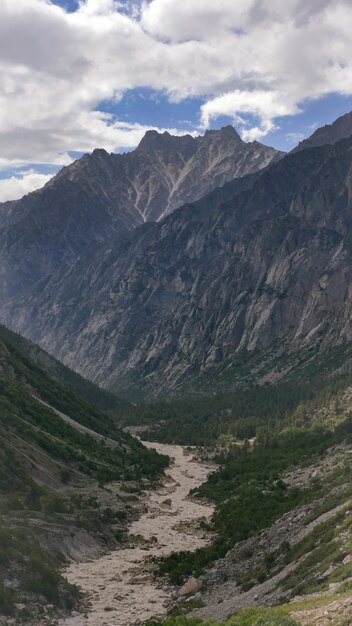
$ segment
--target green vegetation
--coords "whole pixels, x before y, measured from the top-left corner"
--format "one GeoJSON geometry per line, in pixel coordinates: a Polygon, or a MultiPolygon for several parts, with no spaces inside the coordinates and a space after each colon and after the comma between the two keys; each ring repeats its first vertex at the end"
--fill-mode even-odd
{"type": "Polygon", "coordinates": [[[25,435],[54,457],[74,464],[84,473],[94,476],[101,482],[121,478],[128,480],[139,478],[144,475],[150,477],[156,477],[166,465],[166,459],[143,447],[137,440],[120,430],[114,420],[91,405],[83,399],[60,385],[39,367],[15,350],[5,346],[7,367],[7,372],[0,374],[0,426],[16,432],[21,436],[25,435]],[[37,395],[51,406],[72,418],[80,424],[95,431],[104,437],[108,437],[116,442],[116,447],[104,445],[104,441],[98,441],[91,436],[80,432],[37,399],[37,395]]]}
{"type": "Polygon", "coordinates": [[[31,361],[31,367],[35,364],[44,370],[58,383],[74,393],[79,395],[89,403],[102,411],[108,412],[112,415],[117,416],[127,405],[125,402],[91,382],[83,378],[78,374],[74,372],[33,343],[20,335],[11,331],[7,328],[0,324],[0,339],[17,352],[31,361]]]}
{"type": "Polygon", "coordinates": [[[125,423],[150,425],[150,430],[143,436],[151,440],[189,445],[214,445],[224,434],[237,441],[265,435],[265,431],[272,432],[280,431],[284,428],[314,426],[332,430],[340,423],[344,422],[348,416],[342,409],[340,397],[346,387],[352,384],[352,373],[347,371],[332,378],[316,376],[307,381],[283,382],[276,385],[254,386],[226,393],[217,394],[207,397],[189,397],[125,408],[124,416],[125,423]],[[324,409],[332,403],[329,416],[324,409]]]}
{"type": "Polygon", "coordinates": [[[228,456],[225,464],[216,472],[211,475],[206,483],[196,490],[196,494],[212,500],[217,504],[211,527],[216,534],[216,538],[211,546],[200,549],[193,553],[175,553],[166,558],[160,566],[161,573],[168,573],[172,582],[179,583],[187,576],[191,574],[199,575],[203,568],[215,560],[223,557],[236,543],[245,539],[270,525],[283,514],[318,497],[322,492],[322,486],[317,483],[308,489],[288,488],[279,475],[288,468],[306,463],[324,452],[335,440],[335,435],[324,431],[292,430],[270,439],[266,437],[262,443],[256,444],[252,450],[246,447],[236,447],[228,456]]]}
{"type": "Polygon", "coordinates": [[[20,590],[43,596],[49,602],[59,607],[70,609],[77,605],[80,598],[80,594],[77,588],[69,583],[57,572],[58,560],[41,548],[38,540],[26,529],[1,528],[0,533],[0,543],[1,547],[0,558],[0,569],[5,568],[6,578],[12,573],[16,575],[16,591],[10,588],[4,584],[4,575],[0,577],[0,613],[10,614],[16,601],[20,590]]]}
{"type": "MultiPolygon", "coordinates": [[[[210,398],[208,405],[202,400],[189,402],[190,407],[195,403],[199,411],[182,427],[181,418],[186,402],[175,402],[175,412],[170,411],[172,418],[153,430],[150,435],[165,440],[173,439],[176,427],[178,442],[192,432],[194,441],[204,440],[208,445],[213,444],[218,450],[216,458],[221,465],[194,494],[200,497],[205,497],[215,502],[216,508],[210,527],[216,537],[211,545],[191,553],[174,553],[160,562],[160,572],[168,575],[173,582],[179,584],[189,575],[198,575],[215,560],[222,557],[239,542],[248,538],[268,527],[285,513],[321,498],[321,503],[311,513],[311,520],[345,500],[352,494],[347,486],[341,494],[330,495],[330,491],[337,486],[347,484],[351,481],[351,464],[339,469],[322,483],[317,478],[306,488],[291,487],[281,479],[284,473],[295,468],[307,466],[323,456],[327,449],[345,440],[351,441],[352,421],[348,402],[344,403],[344,390],[352,381],[352,375],[348,372],[329,380],[316,380],[310,385],[292,386],[285,383],[272,388],[257,388],[221,396],[216,417],[211,417],[212,408],[216,407],[219,398],[210,398]],[[208,415],[207,425],[201,431],[202,415],[208,415]],[[252,446],[245,439],[250,436],[256,436],[252,446]]],[[[262,582],[270,573],[270,564],[263,562],[263,566],[240,581],[244,588],[250,588],[258,580],[262,582]]],[[[336,553],[338,546],[332,545],[331,550],[331,562],[335,564],[343,552],[336,553]]],[[[154,407],[149,407],[145,411],[151,422],[154,407]]],[[[166,420],[167,411],[164,404],[162,418],[166,420]]],[[[316,557],[322,561],[322,554],[317,553],[316,557]]]]}
{"type": "MultiPolygon", "coordinates": [[[[342,564],[343,559],[349,554],[348,547],[336,538],[336,527],[341,534],[346,533],[350,535],[352,527],[352,516],[347,505],[325,522],[321,523],[291,550],[287,552],[285,563],[299,562],[293,573],[287,575],[282,584],[283,590],[291,590],[291,596],[302,595],[327,590],[331,582],[341,582],[348,578],[352,577],[352,563],[342,564]],[[332,566],[332,570],[329,574],[323,575],[330,570],[332,566]]],[[[342,587],[339,593],[343,593],[344,589],[342,587]]]]}
{"type": "Polygon", "coordinates": [[[188,618],[181,616],[168,619],[160,622],[152,620],[147,622],[145,626],[299,626],[298,622],[286,615],[275,609],[251,608],[242,610],[237,614],[225,622],[218,622],[214,620],[204,620],[197,618],[188,618]]]}

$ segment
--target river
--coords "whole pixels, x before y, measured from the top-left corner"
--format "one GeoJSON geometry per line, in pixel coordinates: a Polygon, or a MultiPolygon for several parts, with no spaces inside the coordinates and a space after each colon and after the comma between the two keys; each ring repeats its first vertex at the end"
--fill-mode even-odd
{"type": "Polygon", "coordinates": [[[155,490],[146,493],[147,511],[131,525],[129,531],[132,536],[140,536],[140,540],[131,538],[131,547],[121,548],[93,561],[80,563],[73,563],[67,568],[65,575],[69,582],[78,585],[87,595],[91,604],[89,612],[85,616],[76,615],[60,621],[60,626],[127,626],[156,617],[160,618],[166,615],[172,596],[173,589],[166,585],[161,585],[153,580],[151,559],[182,550],[192,551],[205,545],[209,541],[209,537],[200,531],[196,522],[201,518],[209,518],[213,511],[212,506],[188,497],[189,491],[203,483],[211,470],[209,466],[195,459],[193,454],[188,452],[182,446],[143,442],[149,447],[169,456],[173,461],[167,469],[163,485],[155,490]]]}

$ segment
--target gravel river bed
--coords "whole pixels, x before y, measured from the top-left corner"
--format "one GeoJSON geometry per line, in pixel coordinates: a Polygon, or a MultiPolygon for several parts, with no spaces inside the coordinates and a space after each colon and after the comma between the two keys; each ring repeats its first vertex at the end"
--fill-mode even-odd
{"type": "Polygon", "coordinates": [[[66,569],[65,575],[69,582],[78,585],[87,595],[90,602],[90,610],[84,615],[76,615],[59,621],[60,626],[130,626],[154,617],[159,618],[165,616],[173,595],[173,588],[166,584],[162,585],[154,580],[152,574],[153,566],[151,559],[182,550],[192,551],[205,545],[209,540],[209,536],[199,530],[197,522],[200,518],[210,518],[214,508],[206,503],[199,502],[189,497],[190,490],[202,484],[206,479],[211,470],[210,466],[197,460],[194,455],[181,446],[144,442],[149,447],[169,456],[172,461],[165,473],[165,479],[161,487],[146,493],[146,512],[130,526],[131,547],[122,548],[90,562],[73,563],[66,569]]]}

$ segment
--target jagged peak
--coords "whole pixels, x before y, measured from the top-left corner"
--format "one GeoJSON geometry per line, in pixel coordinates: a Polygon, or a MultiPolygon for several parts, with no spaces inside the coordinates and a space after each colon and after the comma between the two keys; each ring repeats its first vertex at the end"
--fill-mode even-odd
{"type": "Polygon", "coordinates": [[[167,131],[160,133],[156,130],[148,130],[140,142],[138,146],[137,150],[146,149],[155,149],[156,147],[168,145],[172,143],[193,143],[217,139],[225,141],[230,141],[238,143],[244,143],[236,130],[231,124],[218,129],[212,129],[206,130],[204,135],[200,135],[196,138],[189,134],[181,135],[173,135],[167,131]]]}
{"type": "Polygon", "coordinates": [[[210,129],[206,131],[204,137],[219,137],[225,139],[234,140],[239,143],[243,142],[239,134],[236,130],[232,125],[227,125],[218,129],[210,129]]]}
{"type": "Polygon", "coordinates": [[[103,148],[95,148],[92,153],[91,156],[94,158],[104,158],[109,157],[109,153],[103,148]]]}
{"type": "Polygon", "coordinates": [[[192,136],[188,134],[182,135],[173,135],[167,131],[160,133],[156,130],[148,130],[143,137],[138,146],[136,150],[146,150],[155,149],[161,147],[169,146],[173,144],[187,143],[192,143],[196,140],[192,136]]]}

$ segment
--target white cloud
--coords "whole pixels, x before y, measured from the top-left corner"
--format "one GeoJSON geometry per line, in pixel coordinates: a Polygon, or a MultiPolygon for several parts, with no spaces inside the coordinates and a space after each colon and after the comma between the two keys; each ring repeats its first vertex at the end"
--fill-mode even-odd
{"type": "Polygon", "coordinates": [[[17,176],[13,176],[7,179],[0,179],[0,203],[9,200],[14,200],[22,197],[22,196],[39,188],[46,184],[52,177],[52,175],[47,175],[32,171],[21,173],[17,176]]]}
{"type": "Polygon", "coordinates": [[[248,140],[258,139],[274,129],[273,119],[284,116],[297,114],[300,111],[296,104],[284,100],[279,92],[274,92],[260,90],[246,91],[235,90],[207,101],[201,108],[201,118],[202,124],[206,129],[209,125],[211,120],[221,115],[225,115],[231,117],[234,122],[244,127],[242,131],[243,137],[248,140]],[[245,128],[245,123],[239,114],[253,114],[261,120],[261,124],[259,127],[245,128]]]}
{"type": "Polygon", "coordinates": [[[129,89],[146,87],[166,93],[175,102],[192,95],[205,100],[200,112],[203,127],[223,114],[237,121],[247,115],[247,124],[241,129],[245,139],[262,137],[277,124],[282,116],[295,115],[304,101],[337,91],[342,94],[352,94],[352,70],[351,43],[352,6],[350,0],[208,0],[152,0],[141,4],[132,0],[81,0],[78,12],[68,13],[48,0],[0,0],[0,167],[32,163],[68,163],[68,151],[89,151],[98,146],[113,150],[135,146],[147,127],[132,123],[124,124],[99,110],[99,103],[113,98],[117,100],[129,89]],[[254,122],[248,126],[248,114],[254,122]]]}

